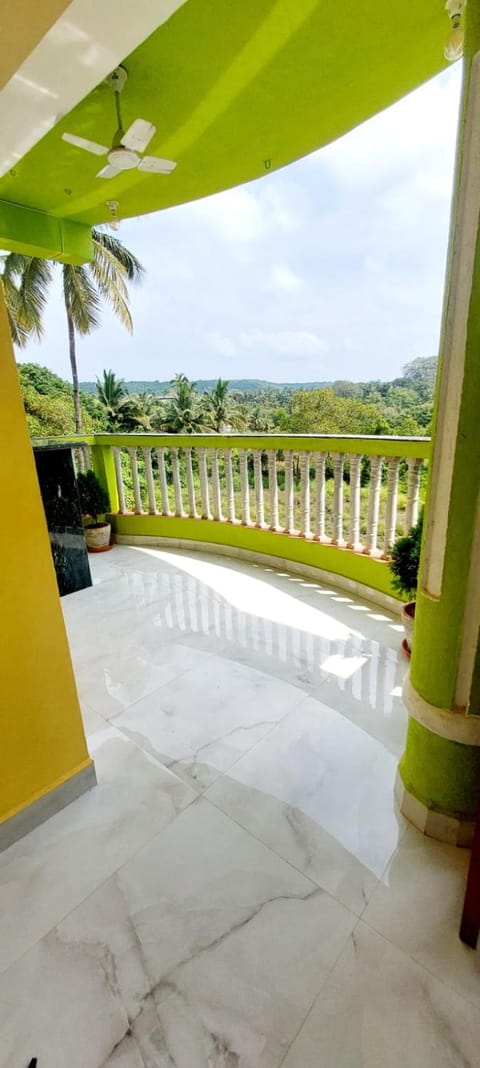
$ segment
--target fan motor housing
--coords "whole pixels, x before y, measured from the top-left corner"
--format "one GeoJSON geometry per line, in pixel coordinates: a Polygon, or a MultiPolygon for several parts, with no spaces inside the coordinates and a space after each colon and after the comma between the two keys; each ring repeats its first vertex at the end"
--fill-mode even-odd
{"type": "Polygon", "coordinates": [[[119,146],[112,149],[108,154],[108,162],[118,170],[127,170],[137,167],[139,160],[137,153],[122,146],[119,146]]]}

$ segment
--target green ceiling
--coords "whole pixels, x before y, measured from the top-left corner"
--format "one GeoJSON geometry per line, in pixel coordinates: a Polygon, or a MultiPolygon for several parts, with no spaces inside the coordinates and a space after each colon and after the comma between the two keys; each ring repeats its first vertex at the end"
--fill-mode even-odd
{"type": "MultiPolygon", "coordinates": [[[[121,98],[125,129],[136,116],[153,122],[158,130],[147,151],[177,161],[177,168],[170,176],[153,176],[133,170],[106,182],[94,177],[104,162],[60,140],[63,130],[109,145],[116,125],[111,90],[102,83],[46,136],[0,182],[0,201],[31,208],[60,220],[90,225],[108,220],[107,199],[118,199],[120,217],[144,214],[204,196],[267,174],[266,165],[274,170],[326,144],[385,107],[441,70],[445,64],[442,49],[449,25],[442,0],[419,0],[410,5],[403,0],[340,0],[336,3],[316,0],[190,0],[124,61],[130,78],[121,98]]],[[[0,238],[13,242],[11,218],[6,204],[0,205],[0,238]]]]}

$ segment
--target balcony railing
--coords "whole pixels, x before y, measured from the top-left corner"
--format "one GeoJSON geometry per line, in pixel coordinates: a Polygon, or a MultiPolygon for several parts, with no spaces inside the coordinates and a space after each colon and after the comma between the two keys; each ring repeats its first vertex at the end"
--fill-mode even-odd
{"type": "Polygon", "coordinates": [[[386,561],[397,533],[408,530],[416,521],[425,480],[424,473],[431,442],[426,438],[301,435],[212,435],[102,434],[87,439],[93,466],[110,494],[113,527],[120,540],[154,538],[207,542],[292,559],[352,577],[390,593],[389,579],[360,564],[353,566],[353,558],[369,557],[372,562],[386,561]]]}

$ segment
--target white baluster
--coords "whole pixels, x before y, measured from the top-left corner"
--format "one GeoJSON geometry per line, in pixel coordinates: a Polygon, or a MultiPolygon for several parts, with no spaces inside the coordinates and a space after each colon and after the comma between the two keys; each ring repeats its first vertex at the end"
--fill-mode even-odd
{"type": "Polygon", "coordinates": [[[197,518],[196,501],[192,462],[192,448],[189,447],[184,450],[186,463],[186,474],[189,508],[189,516],[192,518],[197,518]]]}
{"type": "Polygon", "coordinates": [[[250,505],[250,497],[248,475],[248,451],[243,449],[239,450],[241,483],[242,503],[242,525],[251,526],[250,505]]]}
{"type": "Polygon", "coordinates": [[[422,464],[422,460],[417,458],[408,458],[407,462],[408,468],[408,477],[407,502],[405,520],[405,531],[408,532],[417,522],[419,510],[419,500],[420,476],[422,464]]]}
{"type": "Polygon", "coordinates": [[[158,514],[158,511],[156,503],[155,490],[152,465],[152,452],[151,448],[143,448],[142,452],[144,457],[147,485],[149,508],[149,514],[158,514]]]}
{"type": "Polygon", "coordinates": [[[159,478],[161,494],[162,510],[162,515],[167,516],[172,514],[170,509],[165,464],[165,447],[158,447],[156,451],[158,463],[159,478]]]}
{"type": "Polygon", "coordinates": [[[135,505],[135,514],[143,514],[143,510],[141,496],[138,471],[137,451],[136,447],[129,447],[128,451],[130,458],[135,505]]]}
{"type": "Polygon", "coordinates": [[[396,532],[399,468],[400,458],[388,458],[387,496],[385,522],[384,557],[389,556],[389,551],[395,540],[396,532]]]}
{"type": "Polygon", "coordinates": [[[344,454],[338,453],[333,454],[334,474],[334,501],[333,510],[334,530],[332,543],[340,546],[345,544],[343,537],[343,478],[344,454]]]}
{"type": "Polygon", "coordinates": [[[349,527],[349,535],[348,548],[359,551],[362,547],[360,540],[360,514],[361,492],[361,463],[362,457],[357,454],[351,454],[349,458],[350,468],[350,482],[349,486],[350,490],[349,497],[350,504],[349,527]]]}
{"type": "Polygon", "coordinates": [[[231,523],[236,523],[235,500],[233,475],[232,462],[232,450],[228,448],[224,450],[225,477],[226,481],[227,507],[227,521],[231,523]]]}
{"type": "Polygon", "coordinates": [[[221,497],[221,491],[219,469],[219,449],[211,449],[212,476],[213,506],[213,515],[214,519],[223,521],[221,497]]]}
{"type": "Polygon", "coordinates": [[[276,450],[268,450],[269,493],[270,515],[270,530],[279,530],[278,494],[276,458],[276,450]]]}
{"type": "Polygon", "coordinates": [[[376,456],[371,456],[370,461],[370,478],[368,508],[366,547],[364,551],[368,554],[375,554],[378,548],[377,543],[378,519],[379,511],[382,469],[382,457],[376,456]]]}
{"type": "Polygon", "coordinates": [[[123,514],[127,511],[126,506],[123,479],[120,448],[114,446],[113,450],[115,470],[116,479],[119,502],[119,514],[123,514]]]}
{"type": "Polygon", "coordinates": [[[316,497],[315,524],[314,539],[321,541],[325,540],[325,477],[326,453],[316,453],[315,458],[315,483],[316,497]]]}
{"type": "Polygon", "coordinates": [[[184,517],[185,515],[183,504],[182,492],[180,476],[179,457],[179,452],[178,448],[171,448],[171,458],[175,503],[175,515],[179,517],[184,517]]]}
{"type": "Polygon", "coordinates": [[[255,526],[259,528],[265,527],[264,512],[264,503],[261,455],[261,450],[253,450],[254,466],[254,481],[255,491],[256,513],[256,521],[255,526]]]}
{"type": "Polygon", "coordinates": [[[290,534],[294,532],[294,489],[293,466],[293,453],[290,449],[284,453],[285,469],[285,531],[290,534]]]}
{"type": "Polygon", "coordinates": [[[306,452],[300,452],[301,489],[301,522],[300,533],[302,537],[311,538],[310,519],[310,453],[306,452]]]}
{"type": "Polygon", "coordinates": [[[208,481],[207,456],[207,452],[205,448],[201,448],[197,450],[199,466],[200,487],[201,497],[201,507],[202,511],[201,518],[210,520],[212,517],[210,510],[208,481]]]}

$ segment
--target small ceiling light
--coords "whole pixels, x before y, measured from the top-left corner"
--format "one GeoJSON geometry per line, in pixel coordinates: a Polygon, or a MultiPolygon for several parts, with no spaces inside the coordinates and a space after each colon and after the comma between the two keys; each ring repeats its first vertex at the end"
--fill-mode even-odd
{"type": "Polygon", "coordinates": [[[465,4],[465,0],[446,0],[445,7],[451,20],[451,29],[444,46],[444,56],[450,62],[454,62],[462,57],[464,45],[464,32],[461,24],[463,8],[465,4]]]}
{"type": "Polygon", "coordinates": [[[116,231],[120,228],[120,221],[118,217],[118,213],[119,203],[117,200],[110,200],[105,203],[109,209],[110,213],[110,218],[107,223],[107,224],[111,230],[116,231]]]}

